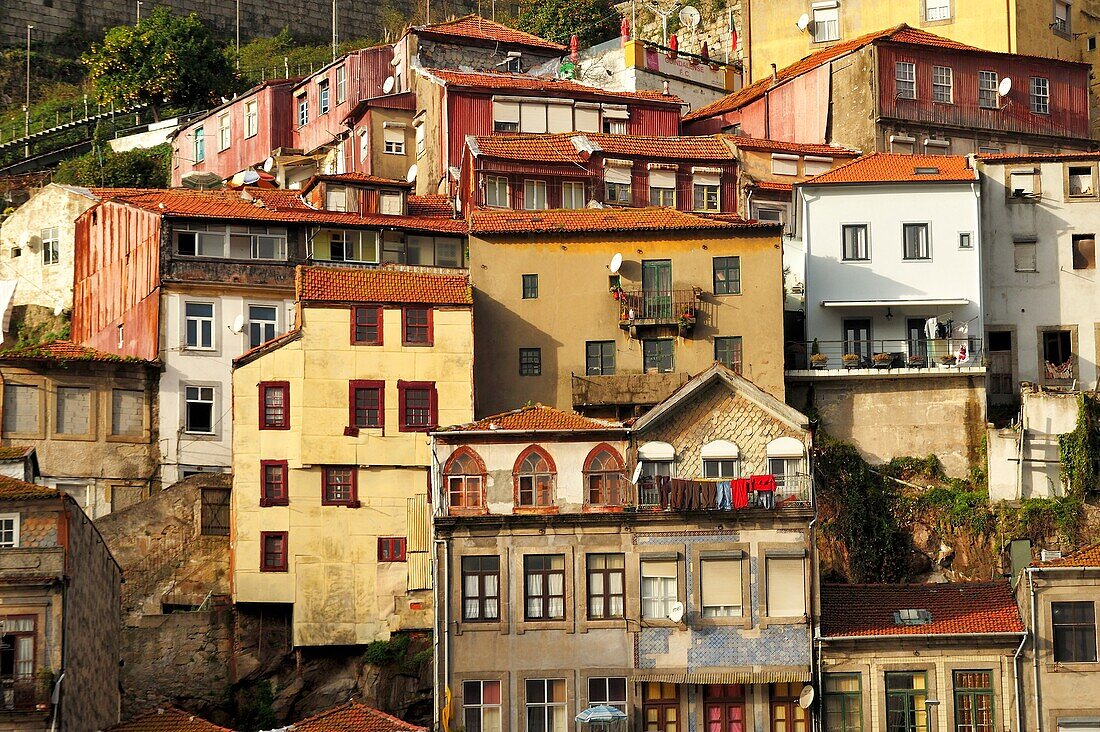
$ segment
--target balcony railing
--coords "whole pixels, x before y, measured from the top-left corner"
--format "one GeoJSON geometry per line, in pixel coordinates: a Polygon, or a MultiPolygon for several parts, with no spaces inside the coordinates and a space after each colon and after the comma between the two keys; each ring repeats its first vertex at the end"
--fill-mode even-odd
{"type": "Polygon", "coordinates": [[[7,712],[20,712],[49,711],[50,705],[51,679],[47,676],[41,676],[33,674],[0,676],[0,713],[7,712]]]}
{"type": "Polygon", "coordinates": [[[886,339],[792,342],[787,343],[785,357],[786,370],[895,369],[982,368],[984,355],[980,338],[949,338],[935,339],[915,338],[911,339],[886,339]]]}
{"type": "Polygon", "coordinates": [[[626,329],[639,326],[674,325],[688,331],[695,325],[702,293],[700,288],[674,290],[650,290],[620,291],[616,293],[619,303],[619,317],[620,327],[626,329]]]}
{"type": "Polygon", "coordinates": [[[995,131],[1082,138],[1088,137],[1088,122],[1085,114],[1032,114],[1025,96],[1023,103],[999,99],[996,107],[984,107],[974,103],[943,103],[922,99],[897,98],[884,103],[882,113],[884,117],[901,120],[995,131]]]}
{"type": "MultiPolygon", "coordinates": [[[[774,491],[766,491],[748,490],[746,509],[783,509],[806,508],[811,505],[810,477],[805,474],[774,475],[776,487],[774,491]]],[[[686,509],[675,508],[671,505],[668,497],[654,481],[643,478],[637,486],[637,505],[639,509],[649,511],[677,511],[686,509]]],[[[685,510],[740,510],[732,508],[720,508],[716,505],[697,505],[685,510]]]]}

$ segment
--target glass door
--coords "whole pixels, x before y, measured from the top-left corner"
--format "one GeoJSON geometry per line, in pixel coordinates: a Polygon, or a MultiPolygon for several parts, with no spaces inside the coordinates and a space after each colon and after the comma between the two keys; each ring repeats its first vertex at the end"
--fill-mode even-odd
{"type": "Polygon", "coordinates": [[[799,683],[776,683],[770,685],[771,713],[771,732],[809,732],[810,726],[809,712],[798,704],[798,697],[803,685],[799,683]]]}
{"type": "Polygon", "coordinates": [[[928,351],[927,318],[910,318],[906,320],[908,356],[910,360],[908,365],[921,365],[920,359],[923,359],[923,364],[927,364],[929,356],[928,351]]]}
{"type": "Polygon", "coordinates": [[[672,285],[671,260],[643,260],[642,267],[643,310],[641,317],[645,319],[672,318],[672,285]]]}
{"type": "Polygon", "coordinates": [[[673,684],[654,682],[644,682],[643,687],[643,732],[679,732],[679,687],[673,684]]]}
{"type": "Polygon", "coordinates": [[[843,325],[844,355],[851,354],[858,355],[869,365],[872,353],[871,324],[871,319],[844,319],[843,325]]]}

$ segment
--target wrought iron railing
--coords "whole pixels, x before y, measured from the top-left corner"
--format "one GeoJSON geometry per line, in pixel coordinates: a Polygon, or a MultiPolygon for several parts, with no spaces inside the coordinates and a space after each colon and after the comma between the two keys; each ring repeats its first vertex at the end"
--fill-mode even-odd
{"type": "Polygon", "coordinates": [[[984,355],[981,338],[937,338],[842,340],[832,341],[787,342],[785,353],[785,366],[787,370],[817,369],[934,369],[946,367],[978,367],[983,365],[984,355]]]}
{"type": "Polygon", "coordinates": [[[0,712],[7,711],[45,711],[49,709],[51,686],[51,679],[48,674],[41,675],[33,674],[0,676],[0,712]]]}
{"type": "Polygon", "coordinates": [[[691,326],[695,324],[701,296],[701,288],[684,289],[619,291],[613,294],[618,297],[620,308],[620,323],[625,326],[634,325],[682,325],[691,326]]]}
{"type": "MultiPolygon", "coordinates": [[[[792,474],[788,475],[775,475],[775,491],[749,489],[745,508],[773,509],[778,508],[803,508],[811,505],[811,488],[810,477],[805,474],[792,474]]],[[[655,481],[643,479],[636,487],[638,508],[646,510],[662,510],[671,511],[680,510],[669,505],[669,498],[658,486],[655,481]]],[[[696,505],[696,510],[721,510],[715,505],[696,505]]]]}

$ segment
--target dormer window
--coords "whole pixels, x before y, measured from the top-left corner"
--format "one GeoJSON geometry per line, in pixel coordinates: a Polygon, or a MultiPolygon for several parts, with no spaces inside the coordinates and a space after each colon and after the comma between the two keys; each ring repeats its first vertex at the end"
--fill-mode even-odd
{"type": "Polygon", "coordinates": [[[332,211],[347,212],[347,188],[333,186],[326,189],[326,209],[332,211]]]}
{"type": "Polygon", "coordinates": [[[894,621],[896,625],[903,626],[913,626],[926,625],[932,623],[932,615],[930,611],[926,609],[902,609],[894,612],[894,621]]]}
{"type": "Polygon", "coordinates": [[[381,214],[394,215],[403,215],[404,211],[403,200],[403,196],[400,192],[392,191],[382,191],[379,195],[379,211],[381,214]]]}

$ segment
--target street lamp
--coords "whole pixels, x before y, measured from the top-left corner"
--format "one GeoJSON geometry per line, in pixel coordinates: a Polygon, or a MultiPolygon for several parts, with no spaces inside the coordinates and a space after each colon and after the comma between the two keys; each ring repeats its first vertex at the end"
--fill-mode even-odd
{"type": "Polygon", "coordinates": [[[24,157],[29,157],[30,112],[31,65],[31,37],[34,26],[28,23],[27,28],[26,59],[26,92],[24,108],[25,116],[25,138],[28,138],[25,143],[25,150],[24,157]]]}
{"type": "Polygon", "coordinates": [[[141,8],[143,4],[142,0],[137,0],[136,7],[137,23],[140,23],[141,17],[141,8]]]}
{"type": "Polygon", "coordinates": [[[933,721],[933,710],[940,705],[940,701],[937,699],[925,699],[926,713],[926,724],[928,732],[932,732],[933,728],[932,719],[933,721]]]}

